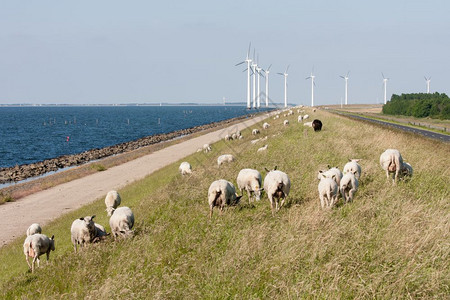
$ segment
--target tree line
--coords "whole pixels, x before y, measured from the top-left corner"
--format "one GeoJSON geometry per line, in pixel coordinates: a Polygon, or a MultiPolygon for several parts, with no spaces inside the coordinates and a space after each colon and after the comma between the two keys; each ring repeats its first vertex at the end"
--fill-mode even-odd
{"type": "Polygon", "coordinates": [[[383,114],[412,116],[414,117],[421,118],[428,117],[442,119],[450,119],[450,98],[444,93],[441,94],[437,92],[433,94],[421,93],[414,93],[397,95],[393,94],[389,102],[384,105],[382,110],[383,114]]]}

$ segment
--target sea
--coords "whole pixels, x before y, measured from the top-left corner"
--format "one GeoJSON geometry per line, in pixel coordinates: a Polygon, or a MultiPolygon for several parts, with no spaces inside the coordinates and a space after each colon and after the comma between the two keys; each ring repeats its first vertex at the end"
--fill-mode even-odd
{"type": "Polygon", "coordinates": [[[147,136],[184,129],[246,115],[257,112],[256,110],[248,111],[245,106],[196,106],[44,106],[0,107],[0,168],[32,163],[64,155],[80,153],[90,149],[100,148],[134,140],[147,136]]]}

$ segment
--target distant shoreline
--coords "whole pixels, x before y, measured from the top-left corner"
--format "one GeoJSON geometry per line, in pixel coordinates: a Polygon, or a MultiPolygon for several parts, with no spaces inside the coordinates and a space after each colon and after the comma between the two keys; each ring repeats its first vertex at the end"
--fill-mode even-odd
{"type": "MultiPolygon", "coordinates": [[[[162,102],[160,103],[133,103],[111,104],[32,104],[28,103],[18,104],[0,104],[0,108],[3,107],[116,107],[114,106],[120,107],[133,106],[131,107],[138,106],[153,106],[158,107],[163,106],[200,106],[198,107],[205,106],[221,106],[219,107],[228,106],[241,106],[245,107],[246,103],[242,102],[228,103],[222,104],[224,103],[210,103],[212,104],[204,103],[166,103],[162,102]]],[[[275,108],[280,107],[283,103],[273,103],[267,107],[270,108],[275,108]]]]}

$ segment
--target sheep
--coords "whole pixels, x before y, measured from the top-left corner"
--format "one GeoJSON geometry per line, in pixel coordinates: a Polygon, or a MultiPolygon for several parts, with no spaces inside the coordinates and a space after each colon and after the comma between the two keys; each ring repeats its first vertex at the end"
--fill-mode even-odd
{"type": "Polygon", "coordinates": [[[225,134],[224,140],[227,141],[234,139],[232,137],[232,135],[231,137],[228,133],[226,136],[225,134]]]}
{"type": "Polygon", "coordinates": [[[313,112],[316,112],[316,109],[314,107],[313,112]]]}
{"type": "Polygon", "coordinates": [[[393,178],[393,183],[395,184],[398,180],[402,170],[401,170],[403,166],[403,159],[400,153],[397,149],[387,149],[387,150],[383,152],[380,156],[380,163],[381,167],[385,170],[387,179],[391,178],[390,177],[390,173],[394,173],[393,178]]]}
{"type": "Polygon", "coordinates": [[[238,137],[236,133],[232,133],[231,138],[230,136],[230,140],[234,140],[238,139],[238,137]]]}
{"type": "Polygon", "coordinates": [[[118,192],[114,190],[108,192],[105,198],[105,202],[107,214],[109,216],[111,216],[112,209],[113,209],[117,208],[120,204],[121,202],[121,198],[118,192]]]}
{"type": "Polygon", "coordinates": [[[309,115],[307,114],[303,116],[303,120],[304,120],[309,118],[309,115]]]}
{"type": "Polygon", "coordinates": [[[235,189],[234,185],[230,182],[223,179],[212,182],[208,190],[208,201],[210,209],[209,218],[211,219],[213,213],[213,209],[216,205],[219,209],[220,215],[226,205],[233,206],[238,204],[242,196],[238,196],[235,189]]]}
{"type": "Polygon", "coordinates": [[[111,231],[115,240],[119,237],[125,237],[134,234],[133,230],[131,230],[134,225],[135,220],[134,215],[132,211],[129,207],[119,207],[113,211],[113,213],[109,221],[111,231]]]}
{"type": "Polygon", "coordinates": [[[251,194],[253,193],[255,197],[256,201],[260,201],[261,192],[265,189],[262,188],[262,177],[259,171],[252,169],[242,169],[239,173],[236,180],[238,188],[243,195],[244,188],[247,192],[248,198],[250,204],[251,198],[251,194]]]}
{"type": "Polygon", "coordinates": [[[280,118],[280,115],[278,113],[273,119],[275,120],[280,118]]]}
{"type": "Polygon", "coordinates": [[[95,232],[94,237],[92,241],[93,243],[98,242],[106,238],[109,234],[108,234],[103,226],[97,223],[94,223],[95,228],[95,232]]]}
{"type": "Polygon", "coordinates": [[[347,172],[343,177],[340,182],[340,190],[342,197],[345,201],[347,204],[347,202],[351,202],[353,199],[354,194],[357,192],[359,183],[357,178],[356,176],[357,172],[355,171],[353,172],[347,172]]]}
{"type": "Polygon", "coordinates": [[[404,162],[402,166],[402,170],[401,173],[402,177],[412,177],[413,173],[413,169],[411,165],[408,163],[404,162]]]}
{"type": "Polygon", "coordinates": [[[203,151],[206,153],[210,152],[211,150],[212,152],[212,149],[210,145],[211,144],[207,144],[207,143],[203,145],[203,151]]]}
{"type": "Polygon", "coordinates": [[[289,120],[284,120],[283,124],[284,126],[288,126],[289,124],[289,120]]]}
{"type": "Polygon", "coordinates": [[[290,180],[287,174],[281,171],[278,171],[276,165],[273,170],[269,171],[267,168],[265,169],[268,173],[264,180],[264,189],[267,194],[271,204],[272,215],[282,207],[285,201],[289,194],[291,185],[290,180]],[[279,204],[279,200],[282,199],[280,206],[279,204]]]}
{"type": "Polygon", "coordinates": [[[261,138],[257,138],[259,139],[255,139],[250,141],[252,143],[250,144],[255,144],[263,139],[261,138]]]}
{"type": "Polygon", "coordinates": [[[292,115],[295,113],[291,110],[288,110],[288,114],[286,115],[290,116],[288,115],[292,115]]]}
{"type": "Polygon", "coordinates": [[[322,177],[321,175],[323,175],[328,178],[332,178],[337,183],[338,187],[340,186],[340,182],[343,176],[342,172],[336,167],[331,168],[327,169],[329,170],[319,171],[318,177],[319,181],[322,177]]]}
{"type": "Polygon", "coordinates": [[[314,130],[315,131],[321,131],[322,127],[322,122],[320,120],[316,119],[314,119],[312,123],[312,127],[314,130]]]}
{"type": "MultiPolygon", "coordinates": [[[[87,243],[91,243],[94,240],[96,232],[94,221],[95,215],[91,216],[87,216],[83,218],[82,217],[73,221],[71,228],[71,240],[74,247],[74,251],[77,252],[77,245],[80,244],[83,248],[87,243]]],[[[114,207],[112,210],[114,211],[114,207]]]]}
{"type": "Polygon", "coordinates": [[[219,156],[217,160],[218,165],[219,167],[224,163],[229,162],[233,162],[234,160],[234,156],[230,154],[225,154],[220,156],[219,156]]]}
{"type": "Polygon", "coordinates": [[[183,175],[192,174],[192,168],[190,164],[191,163],[186,162],[182,162],[179,167],[179,170],[182,176],[183,175]]]}
{"type": "Polygon", "coordinates": [[[305,122],[303,125],[305,126],[312,127],[312,122],[305,122]]]}
{"type": "Polygon", "coordinates": [[[260,133],[259,129],[253,129],[252,131],[252,135],[256,135],[260,133]]]}
{"type": "Polygon", "coordinates": [[[266,150],[267,150],[268,146],[267,144],[257,150],[257,153],[262,152],[266,150]]]}
{"type": "Polygon", "coordinates": [[[266,122],[263,124],[263,129],[268,129],[270,126],[270,124],[266,122]]]}
{"type": "Polygon", "coordinates": [[[39,224],[37,223],[32,223],[34,224],[30,225],[26,232],[26,235],[29,236],[33,235],[34,234],[39,234],[43,231],[42,230],[39,224]]]}
{"type": "Polygon", "coordinates": [[[303,118],[300,114],[298,117],[298,121],[299,123],[302,122],[303,118]]]}
{"type": "Polygon", "coordinates": [[[357,163],[361,160],[359,159],[349,159],[349,160],[348,164],[347,162],[343,169],[343,173],[344,175],[349,172],[355,174],[355,176],[358,180],[360,179],[361,171],[361,166],[357,163]]]}
{"type": "Polygon", "coordinates": [[[55,251],[54,235],[50,238],[43,234],[36,233],[27,237],[24,242],[23,246],[23,250],[26,258],[27,263],[33,274],[36,260],[38,268],[40,264],[39,257],[45,253],[47,257],[47,263],[49,259],[50,251],[55,251]],[[29,261],[29,257],[33,258],[31,266],[29,261]]]}
{"type": "Polygon", "coordinates": [[[319,172],[318,177],[320,177],[320,181],[318,187],[319,196],[322,209],[326,206],[331,209],[337,201],[338,193],[338,186],[335,180],[334,179],[335,175],[331,175],[333,176],[331,178],[327,177],[324,173],[319,172]]]}

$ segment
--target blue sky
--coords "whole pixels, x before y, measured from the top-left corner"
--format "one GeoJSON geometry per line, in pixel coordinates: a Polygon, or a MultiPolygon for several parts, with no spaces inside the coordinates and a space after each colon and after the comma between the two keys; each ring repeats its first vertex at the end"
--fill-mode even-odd
{"type": "Polygon", "coordinates": [[[450,2],[446,1],[252,1],[103,1],[3,1],[0,6],[0,103],[62,103],[83,104],[87,103],[172,102],[195,102],[204,103],[221,102],[223,97],[228,101],[246,101],[246,74],[241,66],[233,66],[245,58],[249,42],[255,47],[263,69],[271,64],[270,96],[276,101],[283,100],[283,78],[275,73],[284,71],[289,63],[288,91],[290,104],[310,104],[310,82],[305,79],[314,67],[316,77],[315,100],[316,105],[339,103],[344,94],[344,80],[338,77],[350,70],[349,89],[349,103],[375,103],[383,100],[381,71],[388,78],[388,98],[393,93],[425,92],[426,86],[424,76],[432,76],[431,91],[449,93],[450,75],[450,2]]]}

